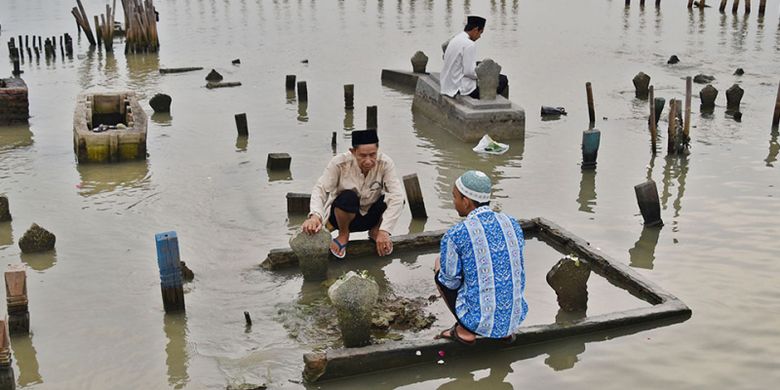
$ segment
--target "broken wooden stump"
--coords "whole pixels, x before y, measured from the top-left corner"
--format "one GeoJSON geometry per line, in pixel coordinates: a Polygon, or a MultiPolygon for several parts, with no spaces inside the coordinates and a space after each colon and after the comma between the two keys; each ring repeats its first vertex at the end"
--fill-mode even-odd
{"type": "Polygon", "coordinates": [[[249,135],[247,119],[246,113],[241,113],[239,114],[235,114],[234,117],[238,135],[240,137],[248,137],[249,135]]]}
{"type": "Polygon", "coordinates": [[[8,318],[8,326],[10,334],[25,334],[29,333],[29,319],[28,300],[25,265],[21,264],[9,264],[8,268],[5,272],[4,276],[5,280],[8,318]]]}
{"type": "Polygon", "coordinates": [[[34,222],[31,226],[19,240],[18,245],[23,253],[28,253],[48,251],[54,249],[56,238],[54,234],[41,227],[34,222]]]}
{"type": "Polygon", "coordinates": [[[287,209],[288,213],[299,213],[308,214],[310,211],[309,207],[310,203],[311,195],[310,193],[294,193],[290,192],[286,194],[287,204],[287,209]]]}
{"type": "Polygon", "coordinates": [[[366,106],[366,129],[378,129],[378,110],[377,106],[366,106]]]}
{"type": "Polygon", "coordinates": [[[344,85],[344,93],[345,109],[354,109],[354,84],[348,84],[344,85]]]}
{"type": "Polygon", "coordinates": [[[407,175],[403,176],[403,181],[407,198],[411,212],[413,218],[427,218],[427,214],[417,173],[407,175]]]}
{"type": "Polygon", "coordinates": [[[321,281],[327,279],[328,263],[328,257],[330,252],[331,236],[327,229],[320,229],[320,231],[314,234],[310,234],[304,233],[300,227],[294,236],[290,239],[289,243],[290,247],[300,260],[298,265],[305,281],[321,281]]]}
{"type": "Polygon", "coordinates": [[[291,156],[287,153],[269,153],[267,157],[267,161],[266,168],[273,171],[288,170],[290,169],[291,161],[291,156]]]}
{"type": "Polygon", "coordinates": [[[328,290],[328,295],[337,311],[338,322],[344,346],[348,348],[361,347],[370,344],[372,317],[373,308],[378,298],[379,288],[377,284],[372,278],[351,271],[337,280],[328,290]]]}
{"type": "Polygon", "coordinates": [[[9,202],[7,196],[3,195],[1,196],[0,197],[0,222],[12,221],[12,217],[10,213],[9,202]]]}
{"type": "Polygon", "coordinates": [[[158,265],[160,273],[161,289],[164,309],[166,313],[181,311],[185,311],[185,302],[183,290],[183,285],[182,274],[180,266],[180,260],[178,239],[175,231],[168,231],[170,232],[159,233],[155,235],[158,265]]]}
{"type": "Polygon", "coordinates": [[[660,203],[656,183],[652,180],[648,180],[645,182],[634,186],[635,192],[640,210],[644,221],[644,226],[656,226],[663,225],[663,222],[661,218],[660,203]]]}
{"type": "Polygon", "coordinates": [[[285,82],[286,91],[287,90],[294,90],[296,86],[296,75],[286,75],[285,82]]]}
{"type": "Polygon", "coordinates": [[[569,312],[584,311],[587,309],[588,294],[587,289],[587,282],[590,276],[591,268],[587,262],[568,256],[559,260],[546,275],[547,283],[555,290],[557,297],[557,301],[561,310],[569,312]]]}
{"type": "Polygon", "coordinates": [[[632,81],[635,87],[635,93],[636,97],[642,99],[647,98],[649,85],[650,83],[651,77],[646,74],[640,71],[633,79],[632,81]]]}

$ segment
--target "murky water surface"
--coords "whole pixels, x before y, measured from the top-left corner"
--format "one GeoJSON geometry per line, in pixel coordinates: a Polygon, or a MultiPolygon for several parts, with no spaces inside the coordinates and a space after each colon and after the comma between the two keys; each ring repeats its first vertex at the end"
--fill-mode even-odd
{"type": "MultiPolygon", "coordinates": [[[[582,337],[483,356],[350,379],[325,386],[329,388],[595,388],[769,388],[780,379],[780,289],[776,276],[780,274],[778,136],[769,129],[780,67],[780,1],[769,0],[765,18],[757,17],[757,0],[750,15],[719,14],[717,7],[689,12],[681,1],[663,1],[660,9],[604,0],[447,1],[159,0],[161,53],[130,56],[88,50],[85,38],[76,43],[77,58],[23,63],[30,94],[30,126],[0,127],[0,192],[9,195],[14,221],[0,224],[0,263],[27,263],[32,335],[11,339],[19,388],[223,388],[227,383],[264,382],[275,388],[299,388],[302,354],[317,345],[291,338],[276,316],[279,310],[323,295],[321,287],[305,285],[297,274],[264,272],[257,267],[270,248],[283,247],[300,219],[286,216],[284,193],[308,191],[331,156],[330,132],[339,131],[338,151],[346,150],[345,128],[361,128],[365,122],[365,106],[378,105],[382,149],[395,159],[400,174],[418,173],[430,218],[422,225],[405,211],[394,234],[445,228],[458,220],[450,202],[450,185],[464,169],[487,171],[495,181],[494,205],[519,218],[548,217],[681,298],[693,309],[693,317],[684,323],[616,337],[582,337]],[[418,49],[428,53],[430,71],[441,68],[439,43],[461,28],[465,15],[474,12],[488,17],[488,28],[478,44],[479,56],[495,58],[509,77],[512,100],[527,109],[526,140],[513,142],[507,154],[485,158],[411,110],[412,95],[380,84],[381,68],[409,69],[409,57],[418,49]],[[72,119],[75,96],[84,89],[135,89],[145,102],[158,91],[173,96],[172,114],[150,116],[147,161],[114,165],[78,166],[72,150],[72,119]],[[639,70],[651,75],[658,97],[682,98],[685,75],[712,74],[721,93],[714,114],[701,114],[694,96],[691,155],[684,157],[651,156],[646,128],[646,102],[635,99],[631,79],[639,70]],[[186,288],[187,314],[166,316],[162,309],[153,236],[168,229],[178,231],[182,256],[197,276],[186,288]],[[587,128],[584,82],[592,81],[602,142],[596,172],[579,171],[581,131],[587,128]],[[643,229],[632,187],[649,177],[659,183],[664,228],[643,229]],[[57,234],[57,252],[22,256],[15,242],[34,221],[57,234]],[[203,72],[160,76],[158,67],[213,67],[241,88],[206,90],[203,72]],[[742,123],[725,116],[725,90],[736,82],[744,88],[742,123]],[[293,157],[291,175],[270,175],[264,168],[268,152],[289,152],[293,157]],[[301,106],[283,90],[285,73],[308,82],[309,104],[301,106]],[[236,141],[233,113],[247,112],[251,137],[245,142],[236,141]],[[553,122],[539,119],[540,105],[566,106],[569,115],[553,122]],[[343,112],[342,84],[355,84],[355,114],[343,112]],[[242,311],[251,312],[255,326],[246,331],[242,311]],[[678,66],[665,65],[672,53],[681,57],[678,66]],[[731,75],[738,66],[746,70],[744,77],[731,75]]],[[[0,9],[3,43],[11,36],[76,34],[69,1],[3,0],[0,9]]],[[[435,254],[400,254],[387,259],[340,264],[337,271],[365,267],[390,290],[414,297],[433,294],[429,276],[435,254]]],[[[542,277],[560,255],[537,241],[529,241],[526,257],[531,310],[527,324],[554,322],[554,297],[542,277]]],[[[592,286],[591,314],[643,305],[608,284],[592,286]]],[[[406,337],[428,337],[451,322],[439,301],[429,309],[443,316],[430,331],[406,337]]],[[[85,0],[88,14],[100,12],[106,0],[85,0]]],[[[3,59],[0,74],[10,74],[11,65],[3,59]]]]}

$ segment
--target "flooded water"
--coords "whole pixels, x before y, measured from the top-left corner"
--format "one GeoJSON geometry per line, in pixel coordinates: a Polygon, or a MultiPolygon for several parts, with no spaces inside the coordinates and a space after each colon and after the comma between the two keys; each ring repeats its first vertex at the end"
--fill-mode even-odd
{"type": "MultiPolygon", "coordinates": [[[[393,234],[445,228],[458,220],[450,201],[450,185],[464,169],[482,169],[495,180],[494,205],[519,218],[546,216],[682,299],[694,312],[687,322],[640,332],[575,338],[474,358],[375,374],[324,385],[328,388],[595,388],[767,388],[780,381],[780,286],[778,282],[780,245],[780,175],[778,135],[769,131],[780,69],[780,0],[769,0],[765,17],[759,19],[757,0],[750,15],[719,14],[717,7],[689,12],[681,0],[624,8],[624,1],[594,0],[455,1],[158,0],[160,54],[125,56],[119,42],[115,54],[89,50],[85,39],[77,40],[70,1],[4,0],[0,5],[1,41],[23,34],[50,36],[71,33],[77,57],[22,64],[30,91],[30,126],[0,127],[0,192],[9,196],[14,222],[0,224],[0,263],[27,263],[31,335],[11,339],[18,387],[31,389],[174,388],[223,388],[230,383],[266,383],[272,388],[301,388],[302,354],[319,344],[291,338],[277,314],[280,309],[323,295],[321,287],[306,285],[295,272],[267,272],[257,267],[270,249],[284,246],[301,219],[285,214],[285,192],[308,192],[331,156],[330,132],[339,131],[338,152],[347,150],[346,128],[363,128],[366,106],[378,105],[381,149],[394,158],[400,174],[418,173],[429,217],[425,223],[414,222],[405,210],[393,234]],[[496,59],[509,79],[512,100],[527,109],[526,137],[501,156],[480,157],[444,130],[411,111],[412,95],[380,84],[381,68],[410,69],[409,59],[418,49],[428,53],[431,72],[441,68],[440,43],[463,26],[465,14],[478,13],[488,18],[487,29],[477,44],[479,56],[496,59]],[[158,91],[173,96],[172,114],[150,116],[147,161],[112,165],[76,165],[72,144],[72,118],[76,95],[86,89],[132,89],[146,102],[158,91]],[[683,98],[686,75],[711,74],[720,92],[714,114],[699,113],[696,83],[689,157],[651,156],[646,124],[647,102],[635,98],[631,80],[640,70],[650,75],[658,97],[683,98]],[[187,314],[163,315],[153,234],[170,230],[178,232],[182,257],[197,276],[185,286],[187,314]],[[588,125],[584,83],[593,82],[597,122],[602,138],[597,170],[584,172],[579,168],[581,133],[588,125]],[[664,227],[643,228],[632,187],[649,177],[658,182],[664,227]],[[33,221],[57,234],[56,252],[22,256],[16,243],[33,221]],[[725,90],[736,82],[745,90],[740,123],[725,115],[725,90]],[[283,90],[286,73],[308,82],[309,104],[301,106],[283,90]],[[291,175],[270,175],[264,167],[270,151],[292,154],[291,175]],[[211,67],[242,87],[206,90],[204,77],[211,67]],[[564,106],[570,114],[556,121],[541,121],[540,105],[564,106]],[[233,114],[247,112],[250,139],[237,141],[233,114]],[[355,84],[355,113],[343,112],[342,84],[355,84]],[[203,72],[160,76],[158,67],[204,66],[203,72]],[[255,325],[246,330],[242,311],[250,311],[255,325]],[[676,66],[665,64],[673,53],[682,59],[676,66]],[[746,69],[743,77],[731,75],[738,66],[746,69]]],[[[357,265],[385,279],[385,288],[421,297],[435,293],[430,278],[434,254],[402,255],[357,265]]],[[[554,322],[554,297],[541,278],[560,254],[530,240],[525,262],[529,273],[529,324],[554,322]]],[[[611,293],[608,286],[595,287],[590,314],[643,304],[611,293]]],[[[428,337],[451,322],[445,315],[430,331],[407,337],[428,337]]],[[[89,15],[104,9],[105,0],[86,0],[89,15]]],[[[1,60],[0,74],[10,74],[11,63],[1,60]]],[[[443,314],[439,301],[430,310],[443,314]]]]}

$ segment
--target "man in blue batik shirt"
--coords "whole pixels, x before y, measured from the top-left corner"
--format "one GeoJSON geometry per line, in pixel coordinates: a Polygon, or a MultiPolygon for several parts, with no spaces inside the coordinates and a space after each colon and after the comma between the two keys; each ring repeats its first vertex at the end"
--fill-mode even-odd
{"type": "Polygon", "coordinates": [[[523,255],[524,237],[519,223],[512,217],[490,210],[489,203],[492,184],[487,175],[479,171],[468,171],[458,178],[452,191],[454,205],[459,215],[466,218],[448,230],[441,240],[441,250],[435,266],[435,282],[445,302],[458,321],[451,328],[440,333],[436,338],[450,339],[466,344],[474,344],[478,336],[510,341],[526,316],[528,308],[524,295],[525,285],[525,276],[523,255]]]}

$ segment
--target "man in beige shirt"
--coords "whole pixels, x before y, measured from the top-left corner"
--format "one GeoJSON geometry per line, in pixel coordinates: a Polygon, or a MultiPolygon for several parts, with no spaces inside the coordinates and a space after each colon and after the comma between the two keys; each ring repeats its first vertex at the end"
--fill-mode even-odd
{"type": "Polygon", "coordinates": [[[403,196],[401,184],[395,171],[394,162],[386,155],[378,151],[378,138],[376,130],[363,130],[352,132],[352,147],[350,151],[333,157],[312,190],[309,216],[302,226],[303,231],[309,234],[317,233],[323,227],[323,221],[327,221],[330,230],[338,229],[338,234],[331,244],[331,252],[338,258],[344,258],[351,232],[368,231],[369,237],[375,241],[377,252],[380,256],[390,255],[393,249],[390,234],[397,221],[403,206],[403,196]]]}

